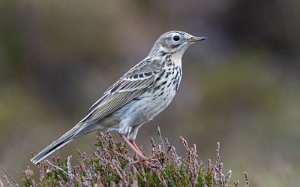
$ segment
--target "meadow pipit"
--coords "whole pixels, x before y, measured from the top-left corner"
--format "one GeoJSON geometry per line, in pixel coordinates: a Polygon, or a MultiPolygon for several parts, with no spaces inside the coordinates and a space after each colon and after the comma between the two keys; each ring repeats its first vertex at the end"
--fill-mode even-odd
{"type": "Polygon", "coordinates": [[[139,129],[144,123],[152,119],[156,116],[168,106],[174,97],[181,81],[182,73],[182,57],[187,48],[193,43],[204,40],[206,37],[196,37],[181,31],[170,31],[161,35],[155,43],[148,56],[132,68],[126,73],[114,84],[107,90],[101,98],[92,105],[87,114],[82,120],[69,131],[40,152],[31,160],[34,164],[38,163],[50,154],[76,138],[87,133],[98,130],[115,131],[121,135],[126,142],[141,159],[147,160],[135,142],[136,136],[139,129]]]}

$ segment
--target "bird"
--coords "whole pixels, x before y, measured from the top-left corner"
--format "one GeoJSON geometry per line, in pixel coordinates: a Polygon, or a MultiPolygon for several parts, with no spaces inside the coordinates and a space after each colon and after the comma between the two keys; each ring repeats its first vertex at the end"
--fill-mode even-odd
{"type": "Polygon", "coordinates": [[[73,140],[85,134],[95,131],[103,130],[108,132],[113,131],[118,133],[141,160],[145,160],[149,159],[144,155],[135,142],[139,128],[155,117],[161,112],[166,109],[173,99],[178,89],[182,76],[182,57],[188,47],[197,42],[205,40],[206,37],[194,36],[188,33],[181,31],[170,31],[161,35],[154,44],[147,57],[133,67],[116,82],[104,92],[103,96],[90,107],[87,113],[74,127],[41,151],[30,160],[35,164],[40,162],[54,152],[73,140]]]}

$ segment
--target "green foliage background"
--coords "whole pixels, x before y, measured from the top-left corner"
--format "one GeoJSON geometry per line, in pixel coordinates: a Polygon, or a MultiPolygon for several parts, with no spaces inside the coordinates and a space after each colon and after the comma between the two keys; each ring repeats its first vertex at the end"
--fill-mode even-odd
{"type": "MultiPolygon", "coordinates": [[[[223,160],[228,170],[232,169],[236,178],[243,179],[243,171],[247,170],[253,186],[295,186],[299,184],[300,134],[299,122],[300,118],[299,50],[300,46],[300,3],[296,1],[239,0],[235,1],[200,0],[177,1],[173,0],[163,1],[124,1],[64,0],[41,1],[1,0],[0,5],[0,162],[19,182],[25,165],[30,165],[31,151],[36,153],[73,126],[85,113],[90,105],[99,98],[104,91],[127,70],[147,55],[157,37],[165,31],[174,30],[183,30],[192,34],[207,36],[208,40],[193,46],[188,50],[183,59],[183,80],[177,96],[169,108],[153,121],[140,130],[137,142],[146,146],[149,140],[144,138],[155,134],[155,130],[158,124],[164,134],[174,145],[178,144],[177,137],[184,136],[191,143],[197,143],[199,158],[205,160],[215,155],[215,142],[221,141],[223,160]]],[[[76,148],[88,152],[92,149],[96,134],[91,134],[61,149],[63,155],[76,154],[76,148]]],[[[144,146],[144,150],[150,154],[150,147],[144,146]]]]}

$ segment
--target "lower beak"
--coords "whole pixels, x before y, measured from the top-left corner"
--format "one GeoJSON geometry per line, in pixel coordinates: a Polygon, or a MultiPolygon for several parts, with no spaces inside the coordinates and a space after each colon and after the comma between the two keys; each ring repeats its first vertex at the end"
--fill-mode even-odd
{"type": "Polygon", "coordinates": [[[192,43],[202,41],[208,38],[206,37],[196,37],[195,36],[191,37],[189,40],[188,38],[188,42],[192,43]]]}

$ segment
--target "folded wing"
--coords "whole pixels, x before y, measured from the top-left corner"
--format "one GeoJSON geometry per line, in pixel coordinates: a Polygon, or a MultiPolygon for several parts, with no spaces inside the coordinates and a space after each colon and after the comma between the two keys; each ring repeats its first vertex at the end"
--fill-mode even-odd
{"type": "Polygon", "coordinates": [[[135,66],[125,74],[113,85],[105,92],[103,97],[98,100],[89,110],[87,114],[80,122],[85,122],[89,124],[92,124],[110,114],[126,104],[144,92],[148,88],[153,86],[157,77],[161,71],[162,67],[159,60],[155,60],[146,59],[135,66]]]}

